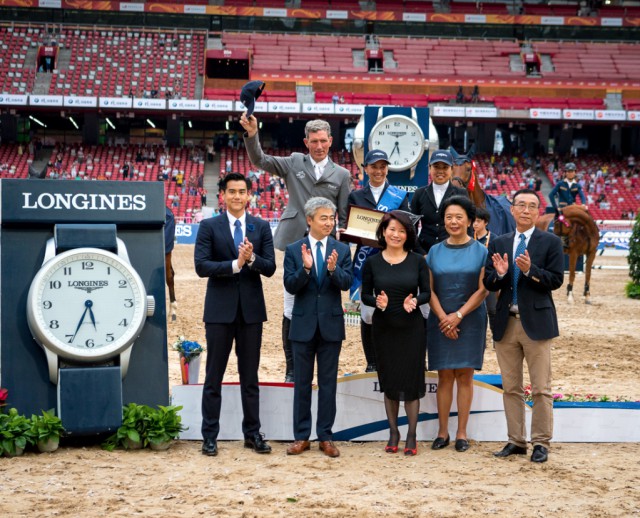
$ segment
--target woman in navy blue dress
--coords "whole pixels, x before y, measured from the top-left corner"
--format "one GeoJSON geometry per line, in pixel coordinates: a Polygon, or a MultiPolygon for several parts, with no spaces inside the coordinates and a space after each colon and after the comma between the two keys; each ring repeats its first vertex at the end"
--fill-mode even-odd
{"type": "Polygon", "coordinates": [[[433,247],[426,258],[430,273],[431,298],[430,303],[431,310],[427,322],[428,350],[428,370],[438,371],[437,403],[439,420],[438,434],[432,445],[433,450],[444,448],[449,444],[448,421],[453,398],[453,386],[457,384],[458,425],[455,446],[456,451],[466,451],[469,447],[466,429],[473,397],[473,373],[482,368],[486,337],[487,316],[484,301],[487,294],[482,282],[487,254],[487,249],[468,235],[468,230],[475,218],[475,206],[466,196],[453,196],[443,201],[441,207],[445,228],[449,235],[448,239],[433,247]]]}

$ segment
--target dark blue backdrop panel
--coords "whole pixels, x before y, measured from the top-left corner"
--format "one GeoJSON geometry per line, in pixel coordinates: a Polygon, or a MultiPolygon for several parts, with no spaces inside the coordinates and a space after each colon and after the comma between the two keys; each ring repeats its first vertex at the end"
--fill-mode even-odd
{"type": "Polygon", "coordinates": [[[158,182],[90,182],[51,180],[1,180],[0,185],[1,205],[0,266],[0,385],[9,389],[9,403],[26,415],[56,407],[56,387],[49,380],[45,355],[40,346],[33,340],[26,321],[26,306],[29,287],[43,260],[47,240],[52,236],[55,223],[117,223],[118,237],[125,242],[131,262],[139,274],[149,294],[154,296],[156,304],[154,316],[149,317],[140,337],[133,346],[128,373],[123,382],[123,399],[125,404],[131,402],[150,405],[167,404],[169,399],[165,293],[163,225],[165,219],[164,186],[158,182]],[[47,206],[52,194],[57,194],[64,199],[75,197],[76,207],[82,207],[82,200],[97,199],[97,195],[110,196],[112,200],[120,197],[113,209],[95,208],[31,208],[42,193],[43,206],[47,206]],[[129,196],[138,196],[138,202],[144,198],[144,210],[129,210],[129,196]]]}

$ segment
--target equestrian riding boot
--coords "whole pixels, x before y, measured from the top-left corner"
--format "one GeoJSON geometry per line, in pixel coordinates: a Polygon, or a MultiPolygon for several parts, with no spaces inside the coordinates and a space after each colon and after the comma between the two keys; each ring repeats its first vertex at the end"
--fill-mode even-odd
{"type": "Polygon", "coordinates": [[[365,371],[367,373],[372,372],[376,372],[377,370],[375,352],[372,339],[372,324],[367,324],[361,320],[361,339],[366,360],[367,364],[365,371]]]}
{"type": "Polygon", "coordinates": [[[291,323],[290,319],[284,316],[283,315],[282,326],[282,340],[285,357],[286,364],[285,383],[294,383],[294,378],[293,369],[294,361],[291,341],[288,337],[291,323]]]}

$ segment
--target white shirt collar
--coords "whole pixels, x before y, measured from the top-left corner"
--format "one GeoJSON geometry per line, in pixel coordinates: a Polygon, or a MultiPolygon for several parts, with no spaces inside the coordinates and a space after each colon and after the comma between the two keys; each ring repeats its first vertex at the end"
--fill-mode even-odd
{"type": "Polygon", "coordinates": [[[320,241],[322,244],[323,251],[326,251],[328,236],[325,236],[323,239],[319,240],[316,239],[309,234],[308,237],[310,244],[310,246],[315,258],[316,247],[317,247],[316,243],[320,241]]]}
{"type": "Polygon", "coordinates": [[[235,228],[235,221],[238,220],[240,221],[243,229],[245,228],[246,216],[246,211],[238,218],[234,217],[233,215],[228,212],[227,213],[229,220],[231,228],[235,228]]]}
{"type": "Polygon", "coordinates": [[[437,191],[443,193],[447,190],[448,187],[450,182],[448,180],[446,183],[442,184],[437,184],[434,182],[432,182],[432,187],[433,185],[434,192],[437,191]]]}

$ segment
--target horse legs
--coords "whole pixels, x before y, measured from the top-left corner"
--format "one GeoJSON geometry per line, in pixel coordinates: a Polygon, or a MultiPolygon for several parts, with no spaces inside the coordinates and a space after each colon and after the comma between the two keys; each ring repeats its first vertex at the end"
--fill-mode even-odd
{"type": "Polygon", "coordinates": [[[590,297],[590,279],[591,275],[592,267],[595,257],[597,249],[592,251],[590,250],[587,251],[587,256],[585,268],[585,278],[584,295],[586,304],[591,304],[590,297]]]}
{"type": "Polygon", "coordinates": [[[575,273],[577,261],[577,253],[571,252],[569,255],[569,282],[567,286],[567,298],[569,303],[572,304],[574,303],[573,290],[573,285],[575,278],[575,273]]]}
{"type": "Polygon", "coordinates": [[[171,257],[171,251],[165,257],[165,261],[166,283],[169,291],[169,295],[171,312],[171,318],[174,322],[177,318],[177,303],[175,294],[174,277],[175,273],[172,266],[171,257]]]}

